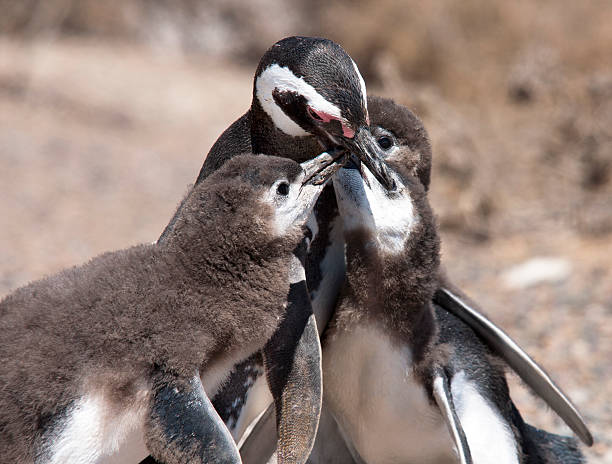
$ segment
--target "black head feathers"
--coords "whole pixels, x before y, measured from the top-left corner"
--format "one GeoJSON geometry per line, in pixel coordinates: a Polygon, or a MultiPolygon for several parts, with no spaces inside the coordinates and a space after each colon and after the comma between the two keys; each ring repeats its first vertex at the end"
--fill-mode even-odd
{"type": "Polygon", "coordinates": [[[309,127],[308,119],[325,118],[325,115],[341,117],[355,127],[366,124],[367,116],[366,91],[364,82],[354,62],[342,47],[328,39],[313,37],[295,37],[286,38],[276,43],[263,55],[256,72],[254,94],[254,98],[262,98],[258,88],[267,78],[266,73],[277,78],[282,73],[295,82],[287,86],[277,86],[277,94],[272,96],[281,106],[285,105],[286,112],[294,111],[293,118],[308,131],[309,127]],[[310,106],[311,112],[302,115],[297,113],[298,105],[291,108],[291,102],[296,99],[303,101],[302,107],[310,106]],[[318,106],[315,100],[316,96],[328,103],[327,108],[323,105],[318,106]],[[328,110],[338,110],[338,114],[328,110]]]}

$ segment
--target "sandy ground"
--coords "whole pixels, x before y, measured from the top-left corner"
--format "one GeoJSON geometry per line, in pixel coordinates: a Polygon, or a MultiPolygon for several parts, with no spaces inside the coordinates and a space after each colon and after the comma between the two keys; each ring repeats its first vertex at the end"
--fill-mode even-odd
{"type": "MultiPolygon", "coordinates": [[[[94,42],[16,43],[0,39],[0,295],[61,268],[80,263],[101,252],[156,239],[199,170],[206,152],[223,129],[246,110],[250,101],[252,69],[217,60],[156,53],[147,49],[103,46],[94,42]]],[[[493,104],[451,105],[430,89],[405,87],[390,80],[374,92],[390,95],[418,109],[430,131],[434,146],[434,174],[432,180],[432,202],[442,225],[443,261],[453,279],[550,372],[581,409],[595,436],[596,445],[585,451],[591,463],[612,463],[612,406],[608,399],[612,389],[612,271],[612,245],[609,233],[584,233],[584,227],[600,224],[599,208],[610,211],[610,196],[578,196],[570,166],[563,161],[545,162],[535,152],[555,144],[537,127],[544,114],[536,108],[521,109],[499,101],[503,111],[492,111],[493,104]],[[533,285],[508,283],[508,271],[534,257],[555,258],[557,274],[548,281],[533,285]]],[[[553,431],[567,433],[565,426],[512,378],[513,397],[530,423],[553,431]]]]}

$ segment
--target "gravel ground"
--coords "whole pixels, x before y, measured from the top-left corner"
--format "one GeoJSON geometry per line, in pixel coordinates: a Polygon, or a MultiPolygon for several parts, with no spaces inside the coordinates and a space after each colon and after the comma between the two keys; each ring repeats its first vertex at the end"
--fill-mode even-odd
{"type": "MultiPolygon", "coordinates": [[[[222,130],[247,109],[250,100],[252,69],[214,59],[194,58],[117,45],[111,47],[94,42],[17,43],[2,39],[0,43],[0,195],[0,295],[66,266],[78,264],[103,251],[156,240],[188,186],[195,178],[206,152],[222,130]]],[[[577,165],[565,151],[579,150],[592,129],[579,126],[580,113],[557,114],[548,107],[520,107],[503,97],[488,96],[469,104],[448,102],[432,88],[413,87],[390,79],[372,92],[393,96],[415,108],[424,119],[433,139],[435,164],[431,197],[442,227],[443,261],[453,279],[550,372],[580,408],[594,433],[596,444],[586,452],[592,464],[612,463],[612,407],[607,399],[612,389],[612,271],[612,240],[607,226],[611,211],[609,185],[587,190],[577,177],[590,161],[577,165]],[[566,124],[577,126],[573,140],[553,134],[566,124]],[[517,267],[536,257],[546,257],[535,270],[517,267]]],[[[566,427],[512,377],[512,396],[531,423],[552,431],[567,433],[566,427]]]]}

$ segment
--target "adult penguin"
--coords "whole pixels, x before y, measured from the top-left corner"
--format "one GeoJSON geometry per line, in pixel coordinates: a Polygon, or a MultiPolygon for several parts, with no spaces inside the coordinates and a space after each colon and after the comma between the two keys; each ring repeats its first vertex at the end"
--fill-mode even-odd
{"type": "MultiPolygon", "coordinates": [[[[196,181],[196,186],[231,158],[244,152],[262,153],[287,157],[299,162],[313,158],[323,151],[344,147],[359,155],[381,183],[389,188],[393,187],[385,165],[380,160],[381,151],[369,129],[365,84],[354,61],[340,46],[327,39],[306,37],[289,37],[276,43],[263,55],[255,74],[251,108],[222,134],[211,149],[196,181]]],[[[312,353],[320,350],[316,323],[313,315],[304,323],[284,323],[262,352],[238,366],[237,372],[254,373],[258,378],[263,363],[267,363],[268,381],[278,411],[293,411],[304,408],[304,392],[316,392],[321,368],[312,353]],[[293,352],[286,351],[287,339],[299,340],[293,352]],[[284,385],[296,385],[288,390],[284,385]],[[310,378],[311,384],[303,383],[310,378]]],[[[313,302],[317,315],[332,309],[337,291],[343,280],[343,271],[321,273],[321,258],[330,255],[328,246],[320,238],[308,257],[298,256],[305,264],[310,290],[325,287],[326,301],[319,296],[313,302]],[[324,274],[331,282],[319,282],[324,274]]],[[[231,429],[232,416],[240,414],[243,399],[250,384],[248,380],[240,383],[241,391],[223,390],[215,407],[231,429]]],[[[318,237],[327,237],[336,209],[332,190],[326,189],[323,193],[327,200],[317,204],[322,213],[316,214],[317,219],[309,224],[311,230],[321,229],[318,237]]],[[[310,437],[300,437],[293,445],[295,455],[301,457],[313,446],[319,414],[313,414],[310,437]]],[[[310,297],[305,280],[293,285],[289,305],[304,306],[310,297]]],[[[286,416],[276,418],[280,444],[290,441],[290,419],[286,416]]],[[[177,212],[158,240],[162,243],[171,232],[183,205],[179,205],[177,212]]],[[[321,397],[309,394],[306,409],[315,411],[317,399],[320,408],[321,397]]],[[[334,263],[344,263],[336,244],[334,263]]],[[[236,380],[231,378],[227,385],[236,386],[236,380]]]]}

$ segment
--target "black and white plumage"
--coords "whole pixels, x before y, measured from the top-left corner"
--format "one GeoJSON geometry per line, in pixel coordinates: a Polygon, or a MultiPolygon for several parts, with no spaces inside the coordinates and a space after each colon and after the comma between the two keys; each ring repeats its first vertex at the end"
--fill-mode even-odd
{"type": "Polygon", "coordinates": [[[217,173],[194,188],[184,200],[174,226],[162,244],[142,245],[99,256],[87,263],[22,287],[0,301],[0,452],[1,463],[91,463],[127,461],[144,457],[146,449],[165,464],[189,462],[240,462],[239,452],[208,398],[214,394],[236,363],[264,347],[282,321],[303,316],[301,308],[295,315],[287,300],[292,287],[292,268],[296,267],[294,251],[303,238],[303,227],[326,180],[336,165],[328,154],[301,164],[285,158],[244,155],[233,160],[217,173]]]}
{"type": "MultiPolygon", "coordinates": [[[[366,94],[363,82],[354,63],[338,45],[323,39],[293,37],[281,41],[270,49],[262,59],[255,76],[252,108],[224,132],[212,148],[198,177],[199,182],[220,166],[234,154],[250,148],[254,151],[288,156],[298,160],[314,156],[321,149],[338,143],[352,149],[358,137],[347,137],[355,127],[368,121],[368,110],[361,106],[366,94]],[[348,108],[339,112],[329,107],[344,107],[348,108]],[[330,62],[335,72],[331,76],[329,70],[330,62]],[[349,93],[337,91],[344,88],[350,89],[349,93]]],[[[344,248],[341,220],[338,216],[333,190],[329,187],[322,194],[313,218],[309,223],[312,234],[306,265],[308,288],[320,329],[331,315],[344,275],[344,248]]],[[[238,367],[232,378],[214,400],[215,407],[230,427],[235,438],[239,440],[252,418],[257,416],[269,399],[261,380],[257,381],[262,361],[259,354],[238,367]]],[[[429,182],[431,155],[427,136],[421,124],[394,112],[394,108],[381,99],[368,98],[370,116],[379,122],[372,138],[362,141],[362,145],[369,146],[385,137],[384,123],[399,116],[395,124],[410,127],[413,152],[422,157],[421,162],[415,164],[415,174],[426,188],[429,182]]],[[[377,177],[389,184],[388,174],[379,162],[370,164],[374,171],[381,170],[377,177]]],[[[363,146],[354,150],[360,154],[364,150],[363,146]]],[[[384,148],[379,145],[378,157],[384,148]]],[[[532,365],[529,372],[535,372],[532,365]]],[[[447,291],[441,286],[440,292],[447,291]]]]}
{"type": "MultiPolygon", "coordinates": [[[[289,37],[272,46],[263,56],[255,74],[251,108],[224,132],[212,147],[199,174],[196,184],[202,181],[231,158],[245,151],[283,156],[299,161],[311,159],[325,149],[345,146],[357,153],[383,183],[389,182],[386,167],[380,161],[380,150],[369,130],[365,84],[354,62],[340,46],[327,39],[304,37],[289,37]]],[[[322,194],[324,201],[317,203],[315,216],[309,221],[309,229],[313,232],[304,268],[309,280],[308,291],[296,296],[296,305],[312,296],[315,314],[326,322],[333,307],[343,276],[342,240],[337,226],[333,231],[333,222],[336,215],[333,191],[326,188],[322,194]],[[336,272],[322,271],[326,262],[339,267],[336,272]]],[[[237,368],[236,379],[228,382],[226,389],[212,401],[236,438],[254,417],[244,412],[258,410],[249,406],[244,410],[245,398],[261,368],[263,358],[257,355],[237,368]]],[[[173,227],[174,218],[159,239],[162,243],[173,227]]],[[[253,387],[263,391],[261,381],[253,387]]]]}
{"type": "MultiPolygon", "coordinates": [[[[578,431],[587,431],[584,435],[588,440],[590,436],[578,413],[543,371],[503,333],[478,311],[471,309],[469,301],[443,277],[437,275],[429,276],[430,282],[422,288],[426,291],[433,291],[430,302],[435,308],[435,319],[440,327],[439,339],[456,347],[453,368],[476,381],[476,385],[497,385],[496,391],[501,391],[501,403],[508,398],[502,365],[508,362],[538,394],[550,403],[560,401],[563,405],[555,409],[567,422],[576,421],[578,431]],[[479,320],[466,324],[463,320],[467,315],[479,320]],[[488,358],[498,359],[490,365],[488,358]]],[[[414,184],[417,191],[426,190],[429,184],[431,157],[427,135],[420,121],[407,109],[389,100],[370,98],[370,107],[373,132],[390,157],[395,159],[418,182],[414,184]]],[[[524,424],[517,411],[500,407],[507,422],[520,431],[519,441],[522,452],[534,457],[524,462],[555,462],[552,456],[563,456],[571,462],[577,462],[582,458],[573,439],[553,435],[524,424]]],[[[372,221],[372,215],[344,213],[343,219],[347,226],[362,227],[378,223],[381,241],[374,248],[384,254],[400,248],[402,238],[407,238],[411,220],[401,214],[416,209],[408,205],[395,208],[392,201],[384,200],[384,189],[378,189],[382,206],[374,210],[377,220],[372,221]],[[395,227],[389,227],[386,234],[381,226],[385,220],[395,221],[395,227]]],[[[310,460],[311,463],[345,462],[361,461],[351,440],[345,441],[330,413],[329,399],[324,402],[319,432],[310,460]]],[[[327,333],[323,354],[326,371],[331,370],[345,393],[351,387],[346,371],[362,357],[357,355],[349,359],[341,357],[347,350],[330,343],[327,333]],[[330,346],[335,347],[339,359],[330,358],[330,346]]],[[[258,424],[243,442],[240,450],[246,463],[264,462],[274,446],[274,439],[264,435],[265,424],[258,424]]],[[[358,384],[379,382],[378,387],[357,396],[379,398],[385,390],[396,388],[403,383],[390,381],[385,385],[383,373],[362,370],[358,384]]],[[[402,431],[407,427],[399,419],[393,420],[389,417],[377,424],[368,424],[370,418],[364,417],[360,427],[371,432],[374,442],[394,430],[402,431]],[[386,430],[383,434],[376,433],[378,429],[386,430]]],[[[431,373],[430,378],[430,400],[441,404],[445,393],[449,396],[453,380],[431,373]]],[[[364,344],[373,350],[380,348],[379,353],[393,353],[383,339],[364,344]]],[[[365,333],[352,333],[348,332],[345,342],[350,345],[372,335],[365,333]]],[[[396,280],[395,285],[404,291],[413,277],[396,280]]],[[[398,436],[399,449],[409,443],[409,433],[398,436]]],[[[366,274],[376,277],[381,273],[379,269],[369,270],[366,274]]],[[[443,422],[438,422],[438,433],[446,434],[443,422]]],[[[415,441],[418,445],[427,441],[417,434],[415,441]]],[[[333,387],[324,376],[325,391],[333,387]]],[[[352,406],[353,412],[361,410],[362,403],[352,406]]],[[[345,311],[336,316],[341,319],[352,312],[345,311]]],[[[393,452],[394,446],[387,443],[383,448],[393,452]]],[[[377,286],[372,284],[370,292],[375,295],[377,286]]],[[[448,453],[450,447],[440,447],[441,452],[448,453]]],[[[355,173],[353,181],[359,185],[360,179],[355,173]]],[[[386,292],[391,285],[379,284],[386,292]]],[[[351,311],[358,317],[360,313],[358,308],[351,311]]],[[[365,407],[366,416],[374,409],[365,407]]],[[[479,401],[478,397],[471,395],[469,399],[479,401]]],[[[384,455],[374,454],[384,462],[384,455]]],[[[460,432],[456,445],[461,445],[460,432]]],[[[416,266],[414,272],[424,274],[416,266]]],[[[446,372],[437,368],[434,373],[446,372]]],[[[397,319],[392,319],[397,327],[397,319]]]]}
{"type": "Polygon", "coordinates": [[[211,149],[198,176],[198,183],[232,156],[245,150],[271,155],[288,157],[300,162],[310,159],[323,151],[342,145],[349,148],[360,157],[385,186],[389,181],[384,164],[380,163],[381,152],[370,131],[365,83],[354,61],[339,45],[327,39],[308,37],[289,37],[276,43],[262,56],[254,77],[253,97],[250,109],[224,132],[211,149]]]}

